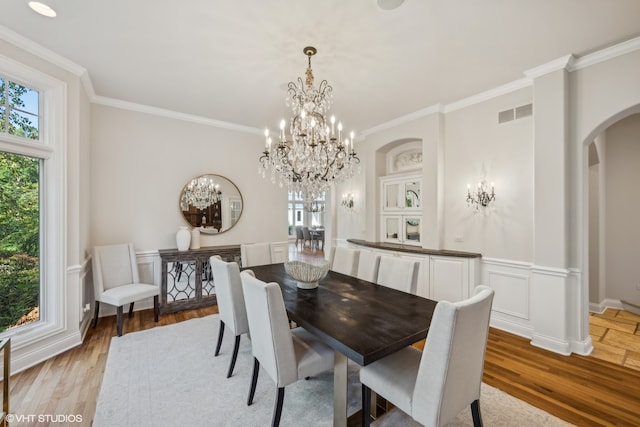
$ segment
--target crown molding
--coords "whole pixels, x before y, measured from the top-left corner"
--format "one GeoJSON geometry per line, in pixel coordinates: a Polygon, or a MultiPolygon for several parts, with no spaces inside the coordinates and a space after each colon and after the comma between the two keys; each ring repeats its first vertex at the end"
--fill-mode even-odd
{"type": "Polygon", "coordinates": [[[534,79],[553,72],[564,69],[569,70],[576,58],[571,54],[569,54],[531,69],[524,71],[525,76],[530,79],[534,79]]]}
{"type": "Polygon", "coordinates": [[[636,37],[590,54],[585,55],[575,59],[568,69],[570,71],[574,71],[578,70],[630,53],[640,49],[640,37],[636,37]]]}
{"type": "Polygon", "coordinates": [[[31,40],[0,24],[0,39],[4,40],[9,43],[29,53],[79,77],[90,100],[95,99],[95,92],[87,70],[83,67],[70,60],[31,40]]]}
{"type": "Polygon", "coordinates": [[[447,104],[444,109],[444,112],[447,113],[478,104],[503,95],[525,88],[532,86],[532,81],[526,78],[522,78],[500,86],[491,89],[469,97],[447,104]]]}
{"type": "Polygon", "coordinates": [[[442,104],[436,104],[416,111],[381,124],[368,129],[361,132],[361,135],[366,137],[368,135],[372,134],[404,124],[420,118],[425,117],[437,113],[443,113],[444,111],[442,104]]]}
{"type": "Polygon", "coordinates": [[[222,121],[185,113],[150,106],[101,96],[95,96],[92,102],[96,104],[132,111],[189,122],[204,125],[257,135],[262,135],[264,131],[260,129],[242,125],[222,121]]]}

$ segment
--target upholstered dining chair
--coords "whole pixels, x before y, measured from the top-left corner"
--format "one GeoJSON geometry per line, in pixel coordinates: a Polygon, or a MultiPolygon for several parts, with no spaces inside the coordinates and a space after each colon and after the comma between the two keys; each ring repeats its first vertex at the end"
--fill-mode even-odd
{"type": "Polygon", "coordinates": [[[356,276],[360,279],[375,283],[377,279],[379,267],[380,259],[381,256],[372,251],[366,250],[360,250],[358,262],[358,267],[357,271],[356,276]]]}
{"type": "Polygon", "coordinates": [[[298,247],[298,243],[301,243],[301,250],[304,245],[304,238],[303,227],[301,226],[297,226],[295,227],[296,235],[296,248],[298,247]]]}
{"type": "Polygon", "coordinates": [[[271,243],[266,243],[241,244],[241,260],[243,268],[259,265],[272,264],[271,253],[271,243]]]}
{"type": "Polygon", "coordinates": [[[92,259],[94,289],[95,293],[95,310],[93,327],[97,327],[100,303],[110,304],[117,307],[117,334],[121,337],[123,326],[123,306],[129,303],[129,318],[133,315],[134,302],[153,297],[154,301],[154,321],[158,322],[159,306],[159,287],[151,284],[140,283],[135,251],[132,243],[119,244],[94,247],[92,259]]]}
{"type": "Polygon", "coordinates": [[[309,246],[310,248],[314,248],[316,246],[317,242],[315,237],[311,232],[309,228],[305,226],[302,228],[303,232],[303,247],[305,246],[307,242],[309,242],[309,246]]]}
{"type": "Polygon", "coordinates": [[[419,267],[419,262],[403,258],[390,256],[381,256],[379,266],[376,283],[409,293],[415,293],[417,285],[417,279],[419,267]]]}
{"type": "Polygon", "coordinates": [[[474,426],[482,426],[479,399],[494,290],[485,286],[478,286],[472,297],[460,302],[439,301],[433,315],[423,352],[410,346],[361,368],[360,379],[362,384],[363,426],[370,426],[370,410],[371,390],[375,391],[418,422],[428,427],[440,427],[448,422],[470,404],[474,426]]]}
{"type": "MultiPolygon", "coordinates": [[[[214,279],[216,295],[220,321],[218,338],[214,355],[218,357],[226,326],[234,335],[235,339],[233,351],[227,375],[227,378],[231,377],[236,363],[239,347],[241,335],[249,333],[247,316],[241,280],[239,267],[236,262],[225,262],[218,256],[212,256],[209,261],[214,279]]],[[[252,273],[249,269],[246,273],[252,273]]]]}
{"type": "Polygon", "coordinates": [[[277,385],[277,396],[272,419],[272,427],[278,427],[283,407],[285,386],[307,377],[313,376],[333,368],[334,356],[333,349],[321,342],[313,335],[301,327],[290,330],[280,286],[276,283],[266,283],[243,271],[241,277],[247,312],[254,362],[254,367],[247,405],[252,405],[255,393],[260,365],[277,385]]]}
{"type": "Polygon", "coordinates": [[[358,266],[359,250],[346,247],[334,247],[331,249],[330,260],[330,269],[339,273],[352,276],[356,276],[358,266]]]}

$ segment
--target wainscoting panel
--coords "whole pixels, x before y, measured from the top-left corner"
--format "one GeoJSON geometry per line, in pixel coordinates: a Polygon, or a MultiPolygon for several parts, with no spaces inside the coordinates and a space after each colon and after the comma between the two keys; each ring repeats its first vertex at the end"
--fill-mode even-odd
{"type": "Polygon", "coordinates": [[[480,284],[491,287],[495,292],[492,314],[491,325],[500,329],[522,336],[530,338],[532,334],[531,311],[531,264],[522,262],[498,259],[482,258],[480,262],[480,284]]]}
{"type": "Polygon", "coordinates": [[[495,295],[493,305],[493,311],[527,320],[529,320],[529,276],[507,273],[500,271],[492,270],[488,270],[488,285],[495,290],[495,295]]]}

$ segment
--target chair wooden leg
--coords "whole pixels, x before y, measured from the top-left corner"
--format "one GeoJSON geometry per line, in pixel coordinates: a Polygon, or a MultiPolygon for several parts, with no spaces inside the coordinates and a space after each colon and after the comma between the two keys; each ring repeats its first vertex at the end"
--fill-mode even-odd
{"type": "Polygon", "coordinates": [[[132,318],[133,314],[134,304],[134,302],[131,302],[129,308],[129,312],[128,314],[129,318],[132,318]]]}
{"type": "Polygon", "coordinates": [[[122,336],[123,312],[123,306],[118,306],[117,309],[117,334],[118,336],[122,336]]]}
{"type": "Polygon", "coordinates": [[[100,301],[95,300],[95,307],[93,323],[93,328],[95,329],[97,325],[99,312],[100,301]]]}
{"type": "Polygon", "coordinates": [[[218,356],[221,346],[223,338],[225,326],[224,322],[221,320],[220,322],[219,333],[216,348],[214,355],[214,356],[218,356]]]}
{"type": "Polygon", "coordinates": [[[362,385],[362,427],[370,427],[371,411],[371,392],[370,388],[363,384],[362,385]]]}
{"type": "Polygon", "coordinates": [[[274,412],[272,422],[272,427],[277,427],[279,426],[282,410],[284,397],[285,389],[284,387],[279,387],[278,389],[276,402],[275,403],[274,412]]]}
{"type": "Polygon", "coordinates": [[[476,400],[471,403],[471,409],[474,427],[481,427],[483,426],[480,409],[479,400],[476,400]]]}
{"type": "Polygon", "coordinates": [[[232,375],[236,361],[239,349],[240,339],[240,335],[235,336],[235,341],[233,353],[228,372],[227,377],[228,379],[232,375]]]}
{"type": "Polygon", "coordinates": [[[158,322],[159,320],[159,297],[160,296],[156,295],[154,297],[154,322],[158,322]]]}
{"type": "Polygon", "coordinates": [[[254,357],[254,365],[252,377],[252,380],[250,388],[250,392],[248,398],[247,405],[250,406],[253,402],[253,400],[255,393],[257,382],[259,371],[259,364],[258,360],[254,357]]]}

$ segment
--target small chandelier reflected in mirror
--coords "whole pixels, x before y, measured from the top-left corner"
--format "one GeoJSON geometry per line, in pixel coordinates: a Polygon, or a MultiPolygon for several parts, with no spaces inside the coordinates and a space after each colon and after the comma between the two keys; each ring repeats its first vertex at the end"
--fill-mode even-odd
{"type": "Polygon", "coordinates": [[[472,186],[468,185],[467,190],[467,194],[466,201],[468,206],[473,208],[477,211],[481,207],[485,208],[490,206],[491,204],[495,202],[495,191],[493,181],[491,184],[491,191],[489,194],[486,183],[483,179],[477,184],[477,188],[475,192],[471,193],[471,187],[472,186]]]}
{"type": "Polygon", "coordinates": [[[299,77],[296,82],[288,82],[287,105],[292,107],[293,115],[287,132],[284,118],[280,123],[280,130],[276,143],[270,138],[268,128],[265,132],[265,149],[260,159],[259,171],[264,178],[267,170],[271,168],[271,179],[274,184],[277,180],[281,186],[287,185],[290,191],[300,194],[304,200],[311,201],[317,198],[333,184],[341,182],[353,176],[354,172],[360,161],[355,152],[354,145],[354,132],[349,133],[350,138],[344,138],[343,125],[332,116],[328,120],[326,116],[330,108],[332,87],[328,84],[327,80],[323,80],[318,87],[314,87],[314,78],[311,66],[311,59],[318,51],[313,47],[305,47],[303,51],[308,58],[308,65],[305,82],[299,77]]]}
{"type": "Polygon", "coordinates": [[[204,209],[213,204],[221,200],[222,194],[219,188],[219,184],[216,184],[212,178],[208,176],[201,176],[191,180],[186,187],[184,196],[187,203],[199,209],[204,209]]]}

